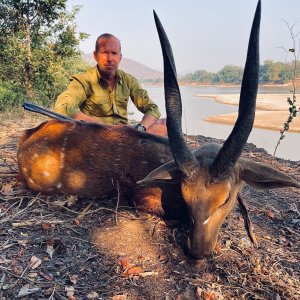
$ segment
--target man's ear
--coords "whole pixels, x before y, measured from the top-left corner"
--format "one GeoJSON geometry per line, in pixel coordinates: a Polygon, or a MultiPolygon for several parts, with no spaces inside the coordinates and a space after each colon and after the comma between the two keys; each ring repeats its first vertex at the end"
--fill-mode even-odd
{"type": "Polygon", "coordinates": [[[93,52],[93,56],[95,60],[96,62],[97,60],[97,55],[96,51],[93,52]]]}
{"type": "Polygon", "coordinates": [[[239,163],[241,167],[241,179],[245,181],[249,185],[259,189],[271,189],[278,188],[293,187],[300,188],[300,183],[285,174],[270,167],[259,163],[244,159],[239,159],[239,163]]]}

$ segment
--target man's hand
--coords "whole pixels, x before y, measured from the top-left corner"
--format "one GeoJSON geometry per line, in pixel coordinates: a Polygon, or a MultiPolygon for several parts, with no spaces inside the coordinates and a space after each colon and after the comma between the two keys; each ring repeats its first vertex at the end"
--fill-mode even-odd
{"type": "Polygon", "coordinates": [[[71,117],[74,119],[83,121],[89,123],[102,123],[102,122],[94,118],[87,115],[82,112],[78,112],[76,113],[71,117]]]}
{"type": "Polygon", "coordinates": [[[157,120],[154,116],[150,115],[144,115],[144,116],[141,122],[139,123],[141,124],[146,128],[146,132],[153,134],[164,136],[167,136],[167,130],[166,123],[166,119],[164,118],[157,120]]]}

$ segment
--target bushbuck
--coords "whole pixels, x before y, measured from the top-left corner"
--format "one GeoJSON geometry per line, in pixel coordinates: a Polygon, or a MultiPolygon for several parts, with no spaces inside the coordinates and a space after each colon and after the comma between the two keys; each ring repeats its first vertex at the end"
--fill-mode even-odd
{"type": "Polygon", "coordinates": [[[212,253],[215,247],[219,230],[225,218],[234,206],[243,181],[255,187],[266,189],[288,187],[300,187],[297,181],[270,167],[240,158],[241,153],[251,131],[253,124],[258,83],[259,59],[259,30],[261,9],[259,0],[251,31],[244,74],[242,83],[238,118],[230,135],[222,146],[215,144],[206,144],[192,151],[187,146],[182,130],[181,119],[182,115],[181,98],[176,76],[176,71],[171,47],[164,30],[155,12],[154,16],[161,44],[164,61],[164,83],[168,134],[169,140],[161,137],[137,131],[127,126],[122,127],[91,124],[70,120],[54,120],[43,123],[37,127],[26,131],[19,142],[18,160],[20,173],[29,188],[38,192],[54,194],[77,195],[81,197],[98,197],[118,192],[123,195],[132,195],[132,200],[139,209],[163,216],[170,214],[179,215],[188,214],[190,222],[190,231],[188,241],[189,254],[197,260],[212,253]]]}

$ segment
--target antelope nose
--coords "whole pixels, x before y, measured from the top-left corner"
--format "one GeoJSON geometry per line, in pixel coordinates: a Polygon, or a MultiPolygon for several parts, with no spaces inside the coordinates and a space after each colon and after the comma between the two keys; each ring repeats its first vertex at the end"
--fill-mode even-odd
{"type": "Polygon", "coordinates": [[[187,248],[188,252],[187,255],[192,259],[196,260],[200,260],[204,258],[204,255],[199,252],[201,251],[195,251],[191,245],[192,243],[191,244],[191,240],[189,237],[187,240],[187,248]]]}

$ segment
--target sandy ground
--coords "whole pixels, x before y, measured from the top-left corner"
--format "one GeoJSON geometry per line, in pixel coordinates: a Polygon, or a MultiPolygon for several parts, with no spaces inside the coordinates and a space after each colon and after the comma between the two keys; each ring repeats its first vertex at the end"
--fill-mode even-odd
{"type": "MultiPolygon", "coordinates": [[[[254,127],[267,129],[274,130],[278,130],[282,129],[283,125],[286,121],[289,114],[288,109],[287,98],[292,96],[290,94],[259,94],[257,97],[257,109],[254,127]]],[[[205,94],[199,94],[196,96],[203,98],[211,98],[220,103],[232,105],[238,105],[239,101],[239,94],[223,94],[219,95],[205,94]]],[[[237,113],[230,114],[226,114],[213,116],[210,116],[205,119],[206,121],[229,124],[234,124],[237,117],[237,113]]],[[[300,132],[300,116],[298,115],[293,121],[290,126],[290,132],[300,132]]],[[[299,96],[299,94],[296,94],[296,100],[299,96]]]]}

